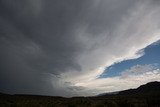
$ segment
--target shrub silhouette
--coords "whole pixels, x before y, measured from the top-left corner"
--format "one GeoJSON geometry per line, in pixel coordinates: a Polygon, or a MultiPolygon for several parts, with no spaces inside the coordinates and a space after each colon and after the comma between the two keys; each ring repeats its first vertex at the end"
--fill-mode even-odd
{"type": "Polygon", "coordinates": [[[26,95],[16,95],[0,94],[0,107],[160,107],[160,91],[159,89],[160,85],[156,84],[158,83],[151,84],[144,85],[137,89],[127,90],[120,92],[120,94],[108,95],[101,96],[95,97],[79,97],[71,98],[53,97],[42,96],[26,95]]]}

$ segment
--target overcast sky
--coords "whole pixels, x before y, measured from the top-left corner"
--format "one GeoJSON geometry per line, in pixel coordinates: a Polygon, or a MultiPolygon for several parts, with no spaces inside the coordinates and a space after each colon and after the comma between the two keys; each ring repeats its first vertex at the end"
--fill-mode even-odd
{"type": "MultiPolygon", "coordinates": [[[[147,54],[144,50],[149,46],[154,44],[159,46],[160,34],[160,0],[0,0],[0,91],[3,92],[17,94],[32,94],[64,96],[68,97],[80,95],[85,96],[92,95],[96,95],[100,93],[116,91],[137,87],[142,84],[152,81],[160,81],[160,76],[159,63],[153,61],[141,64],[136,63],[129,68],[126,68],[117,75],[109,77],[104,76],[101,78],[101,74],[107,74],[107,69],[114,65],[122,63],[127,60],[137,60],[147,54]]],[[[160,56],[156,55],[152,57],[158,58],[160,56]]]]}

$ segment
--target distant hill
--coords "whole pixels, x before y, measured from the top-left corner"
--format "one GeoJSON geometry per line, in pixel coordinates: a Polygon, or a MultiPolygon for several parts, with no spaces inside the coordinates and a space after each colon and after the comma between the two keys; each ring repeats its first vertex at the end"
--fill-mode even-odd
{"type": "Polygon", "coordinates": [[[122,96],[123,94],[124,96],[129,95],[135,95],[139,94],[137,95],[142,94],[144,95],[149,94],[155,94],[153,93],[158,94],[156,93],[160,94],[160,82],[156,81],[152,82],[150,82],[146,84],[142,85],[135,89],[130,89],[117,92],[113,92],[113,94],[111,93],[106,93],[98,95],[100,96],[104,96],[102,97],[108,96],[110,96],[117,95],[115,96],[120,95],[122,96]]]}
{"type": "Polygon", "coordinates": [[[87,97],[77,97],[67,98],[52,96],[31,95],[12,95],[0,93],[0,107],[160,107],[160,82],[150,82],[135,89],[131,89],[118,92],[108,93],[100,94],[99,96],[87,97]]]}
{"type": "Polygon", "coordinates": [[[121,91],[117,94],[121,95],[125,95],[138,94],[145,94],[156,93],[160,93],[160,82],[154,81],[156,82],[151,82],[144,85],[142,85],[136,89],[132,89],[121,91]]]}

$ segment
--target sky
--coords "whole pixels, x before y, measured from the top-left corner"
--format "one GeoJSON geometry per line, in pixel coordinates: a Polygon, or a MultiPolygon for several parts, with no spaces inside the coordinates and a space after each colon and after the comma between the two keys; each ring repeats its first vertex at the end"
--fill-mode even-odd
{"type": "Polygon", "coordinates": [[[160,19],[160,0],[60,0],[0,0],[0,92],[15,94],[32,94],[69,97],[76,96],[91,96],[103,93],[123,90],[137,87],[148,82],[155,81],[160,81],[160,19]]]}
{"type": "Polygon", "coordinates": [[[160,65],[160,56],[159,58],[160,52],[160,46],[159,41],[155,43],[151,45],[150,45],[144,49],[145,53],[143,56],[137,59],[127,60],[120,63],[114,64],[106,68],[104,72],[100,75],[100,79],[101,78],[105,77],[104,78],[108,77],[119,76],[123,70],[124,71],[126,69],[128,69],[132,67],[132,66],[139,65],[147,65],[152,64],[156,67],[158,68],[160,67],[159,63],[160,65]]]}

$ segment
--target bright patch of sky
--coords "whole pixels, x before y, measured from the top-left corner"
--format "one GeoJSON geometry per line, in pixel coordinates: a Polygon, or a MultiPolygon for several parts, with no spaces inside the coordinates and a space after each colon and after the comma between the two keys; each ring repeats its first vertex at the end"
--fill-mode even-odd
{"type": "Polygon", "coordinates": [[[133,66],[139,65],[152,64],[156,65],[157,68],[160,68],[160,41],[157,42],[151,45],[144,49],[144,53],[146,53],[141,57],[137,59],[127,60],[113,65],[107,68],[106,69],[104,73],[100,75],[102,76],[98,77],[101,78],[112,77],[121,75],[121,72],[125,71],[127,69],[131,68],[133,66]]]}

